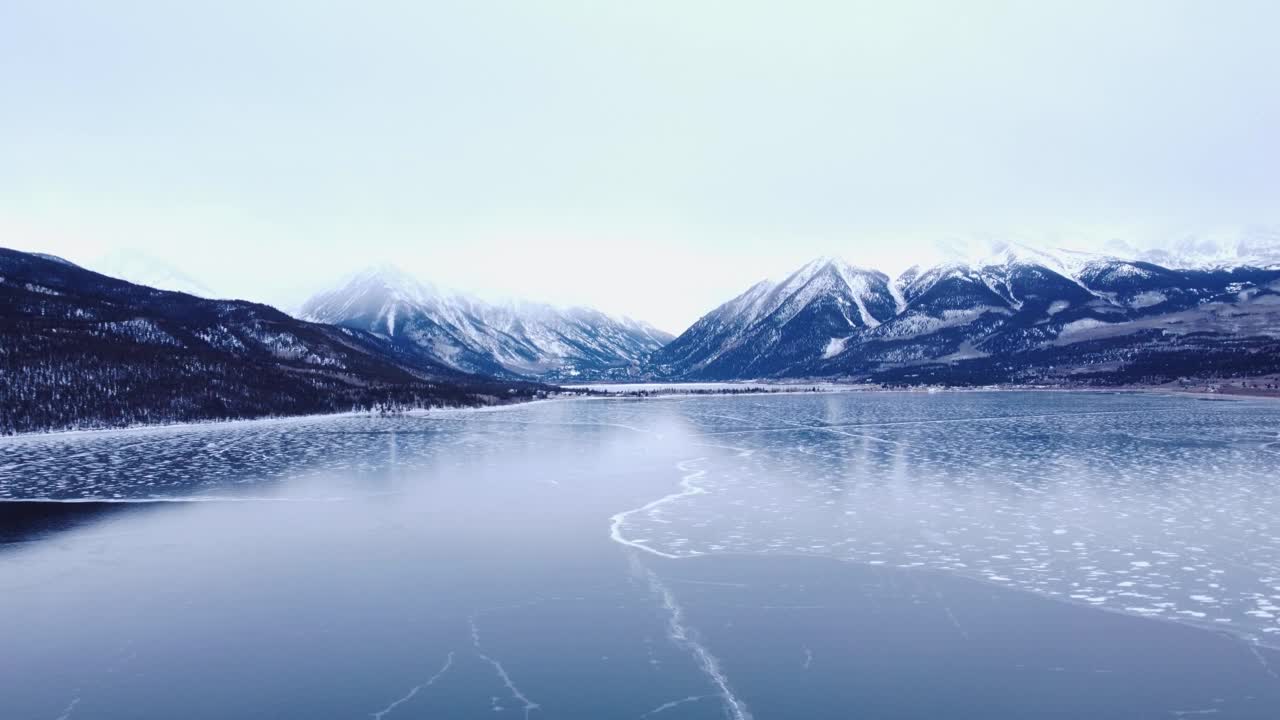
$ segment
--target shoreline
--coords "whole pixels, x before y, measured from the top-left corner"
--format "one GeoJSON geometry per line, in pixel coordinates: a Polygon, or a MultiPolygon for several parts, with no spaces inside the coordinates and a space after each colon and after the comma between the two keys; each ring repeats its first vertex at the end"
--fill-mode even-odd
{"type": "Polygon", "coordinates": [[[170,430],[174,431],[208,428],[218,428],[253,423],[280,423],[314,421],[339,418],[376,418],[380,417],[415,416],[460,412],[497,411],[533,404],[569,399],[557,397],[466,407],[449,407],[419,408],[388,413],[373,411],[347,411],[327,413],[309,413],[294,415],[270,415],[252,418],[207,419],[165,423],[137,424],[113,427],[77,428],[59,429],[0,435],[0,445],[11,440],[27,440],[45,438],[55,439],[61,437],[76,435],[99,435],[117,433],[131,433],[170,430]]]}
{"type": "Polygon", "coordinates": [[[925,386],[906,388],[889,388],[861,384],[821,383],[767,383],[744,381],[741,387],[731,387],[736,383],[715,383],[727,386],[719,389],[705,388],[712,383],[672,383],[646,390],[607,391],[608,384],[565,388],[574,392],[561,396],[465,407],[416,408],[398,412],[354,411],[292,415],[273,415],[251,418],[209,419],[167,423],[141,424],[113,427],[59,429],[0,435],[0,446],[9,441],[56,438],[71,436],[219,428],[251,423],[280,423],[313,421],[338,418],[425,417],[480,412],[497,412],[539,404],[576,400],[629,400],[713,397],[754,397],[776,395],[814,395],[867,393],[882,394],[1002,393],[1008,392],[1063,393],[1128,393],[1229,401],[1264,400],[1280,400],[1280,389],[1272,390],[1238,387],[1215,389],[1199,385],[1185,388],[1166,386],[1066,387],[1034,386],[925,386]],[[686,384],[700,387],[681,389],[686,384]]]}

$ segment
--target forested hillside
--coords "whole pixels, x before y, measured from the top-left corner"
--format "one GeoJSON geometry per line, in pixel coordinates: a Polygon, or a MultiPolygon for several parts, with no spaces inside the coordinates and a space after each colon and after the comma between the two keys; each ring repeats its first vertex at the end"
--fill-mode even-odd
{"type": "Polygon", "coordinates": [[[89,271],[57,258],[0,249],[0,434],[57,429],[116,427],[128,425],[390,408],[491,404],[531,398],[547,392],[546,385],[494,380],[456,371],[370,333],[300,321],[265,305],[233,300],[212,300],[140,286],[89,271]]]}

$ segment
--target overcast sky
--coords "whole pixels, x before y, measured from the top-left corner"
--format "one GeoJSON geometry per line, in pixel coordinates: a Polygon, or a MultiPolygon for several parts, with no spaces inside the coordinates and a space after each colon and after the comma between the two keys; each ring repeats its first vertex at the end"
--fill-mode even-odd
{"type": "Polygon", "coordinates": [[[1149,244],[1213,228],[1280,223],[1280,3],[1270,2],[774,2],[432,2],[4,0],[0,5],[0,245],[56,253],[82,263],[127,246],[171,263],[222,293],[284,304],[358,267],[387,260],[435,282],[481,292],[595,306],[676,330],[761,277],[777,275],[821,253],[888,269],[906,266],[939,238],[1005,238],[1089,247],[1117,238],[1149,244]]]}

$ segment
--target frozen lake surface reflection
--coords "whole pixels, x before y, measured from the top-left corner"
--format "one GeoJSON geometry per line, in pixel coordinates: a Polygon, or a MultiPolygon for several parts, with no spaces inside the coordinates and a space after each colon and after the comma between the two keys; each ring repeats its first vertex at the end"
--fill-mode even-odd
{"type": "Polygon", "coordinates": [[[0,718],[763,718],[1280,717],[1280,404],[1107,393],[835,394],[553,401],[500,410],[386,418],[318,418],[0,439],[0,718]]]}

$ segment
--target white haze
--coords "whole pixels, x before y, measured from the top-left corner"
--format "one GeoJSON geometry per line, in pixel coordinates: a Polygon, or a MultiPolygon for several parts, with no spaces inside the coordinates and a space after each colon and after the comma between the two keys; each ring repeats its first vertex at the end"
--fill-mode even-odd
{"type": "Polygon", "coordinates": [[[1266,234],[1280,223],[1280,43],[1280,5],[1255,1],[1013,2],[643,2],[352,3],[227,0],[207,4],[13,0],[0,9],[0,245],[65,255],[84,265],[130,247],[222,293],[290,306],[321,285],[367,264],[389,261],[437,284],[632,314],[673,332],[762,277],[780,274],[820,254],[891,270],[926,259],[940,241],[1011,240],[1103,251],[1117,243],[1166,249],[1192,238],[1266,234]]]}

